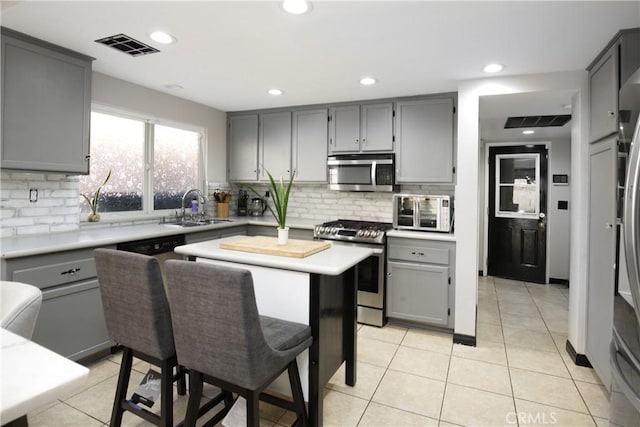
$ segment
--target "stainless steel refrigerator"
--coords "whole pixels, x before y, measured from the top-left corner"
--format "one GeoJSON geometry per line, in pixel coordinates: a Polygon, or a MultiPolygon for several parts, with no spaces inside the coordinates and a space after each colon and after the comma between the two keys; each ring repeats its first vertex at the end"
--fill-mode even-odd
{"type": "Polygon", "coordinates": [[[619,157],[620,165],[618,172],[619,180],[619,212],[621,219],[619,242],[618,272],[614,302],[614,324],[610,355],[612,374],[612,384],[610,402],[610,425],[636,427],[640,426],[640,121],[638,117],[640,110],[640,70],[637,70],[621,89],[619,101],[620,113],[619,157]]]}

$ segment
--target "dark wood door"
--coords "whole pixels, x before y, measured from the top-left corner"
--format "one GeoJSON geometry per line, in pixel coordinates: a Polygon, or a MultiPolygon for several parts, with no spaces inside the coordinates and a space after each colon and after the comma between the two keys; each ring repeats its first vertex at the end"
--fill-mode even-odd
{"type": "Polygon", "coordinates": [[[489,153],[489,174],[488,275],[537,283],[545,283],[546,275],[546,236],[547,148],[542,145],[529,147],[522,146],[514,147],[491,147],[489,153]]]}

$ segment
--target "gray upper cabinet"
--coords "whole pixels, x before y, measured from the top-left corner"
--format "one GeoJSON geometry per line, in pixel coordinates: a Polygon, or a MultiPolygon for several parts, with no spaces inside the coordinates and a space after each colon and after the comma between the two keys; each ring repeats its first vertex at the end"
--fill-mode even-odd
{"type": "Polygon", "coordinates": [[[331,108],[330,117],[329,151],[331,154],[385,151],[393,151],[393,102],[385,103],[342,106],[331,108]]]}
{"type": "Polygon", "coordinates": [[[55,172],[74,174],[89,174],[89,127],[90,119],[92,58],[2,27],[1,53],[2,57],[2,118],[1,165],[3,169],[55,172]]]}
{"type": "Polygon", "coordinates": [[[590,135],[589,140],[592,142],[597,141],[609,135],[617,132],[618,78],[618,44],[614,44],[595,65],[591,70],[589,74],[590,98],[590,135]]]}
{"type": "Polygon", "coordinates": [[[362,105],[361,114],[361,151],[389,151],[393,150],[393,103],[389,103],[373,104],[366,104],[362,105]]]}
{"type": "Polygon", "coordinates": [[[619,106],[618,97],[620,89],[640,66],[640,28],[620,30],[606,47],[587,68],[589,73],[590,109],[590,129],[589,142],[596,142],[618,132],[619,119],[618,114],[619,106]]]}
{"type": "Polygon", "coordinates": [[[260,181],[269,181],[267,170],[277,181],[281,176],[285,179],[290,178],[291,164],[291,112],[272,113],[260,114],[259,137],[259,155],[260,161],[258,167],[260,181]]]}
{"type": "Polygon", "coordinates": [[[327,152],[328,128],[328,109],[316,109],[314,110],[302,110],[293,112],[292,159],[293,165],[296,175],[296,182],[327,182],[327,166],[326,162],[327,152]]]}
{"type": "Polygon", "coordinates": [[[256,181],[258,178],[258,114],[249,114],[229,117],[228,122],[228,148],[228,179],[231,181],[256,181]]]}
{"type": "Polygon", "coordinates": [[[346,106],[334,107],[330,109],[330,116],[329,153],[333,154],[335,153],[360,152],[360,105],[346,106]]]}
{"type": "Polygon", "coordinates": [[[396,183],[426,183],[433,182],[448,183],[453,182],[454,136],[454,97],[448,97],[396,102],[396,183]]]}

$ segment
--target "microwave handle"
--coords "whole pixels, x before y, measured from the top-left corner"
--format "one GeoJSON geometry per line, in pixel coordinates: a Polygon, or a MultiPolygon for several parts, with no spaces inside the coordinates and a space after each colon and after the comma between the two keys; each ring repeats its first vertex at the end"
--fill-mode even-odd
{"type": "Polygon", "coordinates": [[[377,163],[374,159],[371,164],[371,183],[374,187],[375,186],[377,185],[376,180],[376,173],[377,163]]]}

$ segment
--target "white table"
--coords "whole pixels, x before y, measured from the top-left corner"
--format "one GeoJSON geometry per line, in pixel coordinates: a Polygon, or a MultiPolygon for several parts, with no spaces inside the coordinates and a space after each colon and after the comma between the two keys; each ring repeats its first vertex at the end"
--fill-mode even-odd
{"type": "Polygon", "coordinates": [[[0,380],[1,387],[0,402],[0,424],[5,424],[25,416],[29,412],[49,403],[60,397],[66,396],[80,388],[88,381],[89,369],[78,364],[33,342],[4,329],[0,329],[1,333],[0,338],[1,348],[0,357],[1,361],[0,380]]]}

